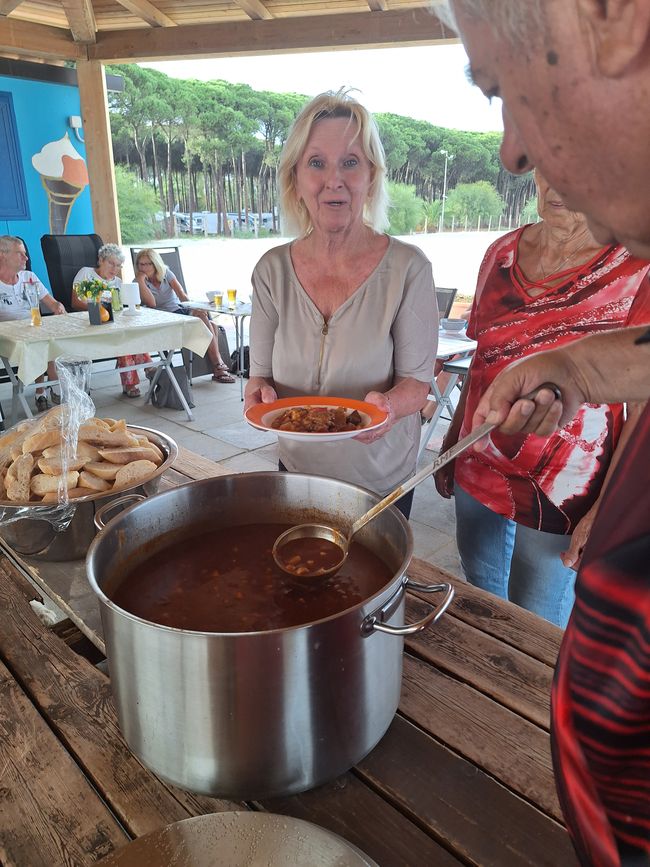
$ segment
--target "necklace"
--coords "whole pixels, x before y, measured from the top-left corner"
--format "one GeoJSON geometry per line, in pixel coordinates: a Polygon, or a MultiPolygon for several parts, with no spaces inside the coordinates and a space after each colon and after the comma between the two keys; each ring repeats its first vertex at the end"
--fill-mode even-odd
{"type": "MultiPolygon", "coordinates": [[[[542,250],[542,235],[541,231],[538,240],[538,250],[539,254],[538,259],[539,269],[544,282],[552,275],[556,275],[561,273],[564,266],[589,244],[591,237],[588,229],[584,229],[581,234],[584,236],[582,243],[575,248],[557,265],[553,265],[547,268],[544,266],[542,250]]],[[[577,264],[575,268],[580,267],[577,264]]]]}

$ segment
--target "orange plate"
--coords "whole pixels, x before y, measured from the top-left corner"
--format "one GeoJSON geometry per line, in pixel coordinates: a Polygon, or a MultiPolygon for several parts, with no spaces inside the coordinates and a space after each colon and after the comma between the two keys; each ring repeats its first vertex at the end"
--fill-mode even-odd
{"type": "Polygon", "coordinates": [[[269,404],[257,404],[249,408],[245,414],[245,418],[252,426],[262,430],[270,431],[281,437],[297,440],[332,441],[354,437],[360,433],[377,428],[384,423],[388,414],[373,404],[358,400],[347,398],[316,396],[299,396],[292,398],[285,398],[279,399],[269,404]],[[365,422],[364,427],[358,430],[333,433],[313,433],[280,431],[272,428],[272,422],[281,412],[289,408],[302,407],[318,407],[316,406],[333,407],[341,406],[350,411],[358,410],[365,422]]]}

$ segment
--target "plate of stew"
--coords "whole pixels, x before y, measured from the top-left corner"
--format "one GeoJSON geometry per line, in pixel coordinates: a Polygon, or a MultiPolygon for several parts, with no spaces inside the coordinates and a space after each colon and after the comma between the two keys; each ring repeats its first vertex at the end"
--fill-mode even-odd
{"type": "Polygon", "coordinates": [[[387,413],[374,405],[363,401],[347,398],[316,396],[300,396],[291,398],[281,398],[270,404],[258,404],[249,408],[245,413],[245,417],[249,424],[261,430],[274,432],[280,437],[302,441],[309,440],[321,442],[340,440],[356,436],[361,432],[375,429],[386,421],[387,413]]]}

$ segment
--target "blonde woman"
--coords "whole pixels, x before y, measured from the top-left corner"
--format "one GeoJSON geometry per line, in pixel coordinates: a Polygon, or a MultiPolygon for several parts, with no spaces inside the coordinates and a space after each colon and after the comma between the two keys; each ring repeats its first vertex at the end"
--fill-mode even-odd
{"type": "MultiPolygon", "coordinates": [[[[345,93],[324,93],[309,102],[296,119],[281,155],[279,174],[283,228],[296,232],[297,240],[270,250],[258,263],[253,274],[253,309],[251,323],[251,378],[246,388],[246,407],[281,397],[304,395],[325,395],[364,399],[387,411],[387,422],[377,430],[342,442],[314,445],[280,440],[280,467],[293,471],[321,474],[358,484],[384,495],[415,472],[420,425],[418,413],[427,395],[437,340],[437,315],[431,264],[420,250],[385,234],[387,205],[384,153],[374,121],[364,107],[345,93]]],[[[408,517],[413,494],[408,494],[397,504],[408,517]]]]}
{"type": "Polygon", "coordinates": [[[212,332],[212,340],[207,350],[210,361],[213,367],[213,381],[221,383],[231,383],[236,380],[229,372],[228,366],[220,356],[218,345],[218,333],[216,327],[206,312],[202,310],[190,310],[179,303],[189,299],[184,289],[172,271],[165,264],[157,251],[151,247],[138,251],[135,262],[135,275],[140,289],[141,301],[146,306],[167,312],[194,315],[201,319],[212,332]]]}

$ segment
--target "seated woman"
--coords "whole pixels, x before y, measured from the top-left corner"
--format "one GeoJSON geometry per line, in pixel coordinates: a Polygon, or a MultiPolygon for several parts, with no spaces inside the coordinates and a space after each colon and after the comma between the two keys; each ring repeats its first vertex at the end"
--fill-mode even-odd
{"type": "MultiPolygon", "coordinates": [[[[122,282],[119,276],[124,260],[124,256],[119,246],[115,244],[110,243],[102,246],[98,251],[98,265],[94,268],[85,266],[78,271],[73,281],[73,285],[87,279],[101,279],[111,288],[120,288],[122,282]]],[[[120,376],[124,395],[130,398],[138,398],[141,394],[139,388],[139,376],[137,370],[121,371],[120,376]]],[[[142,354],[120,356],[117,360],[117,368],[151,362],[150,354],[144,353],[142,354]]],[[[76,310],[87,310],[87,301],[72,291],[72,307],[76,310]]]]}
{"type": "Polygon", "coordinates": [[[135,260],[135,274],[140,290],[141,300],[144,305],[167,312],[185,314],[191,313],[201,319],[212,332],[212,339],[207,351],[213,370],[212,380],[221,383],[232,383],[236,379],[228,372],[229,368],[219,353],[217,328],[205,310],[190,310],[180,305],[180,301],[189,301],[188,297],[175,275],[165,264],[157,251],[151,248],[146,248],[139,251],[135,260]]]}
{"type": "MultiPolygon", "coordinates": [[[[0,237],[0,321],[29,319],[31,308],[24,291],[25,284],[30,284],[37,293],[40,302],[55,315],[66,313],[64,305],[54,299],[34,272],[26,270],[27,254],[22,239],[13,236],[5,235],[0,237]]],[[[38,412],[46,411],[49,406],[45,391],[42,387],[36,389],[35,405],[38,412]]],[[[55,380],[57,376],[54,361],[49,361],[47,368],[48,379],[55,380]]],[[[60,404],[60,396],[50,386],[49,394],[51,403],[60,404]]],[[[43,375],[37,377],[36,382],[42,382],[43,375]]]]}

